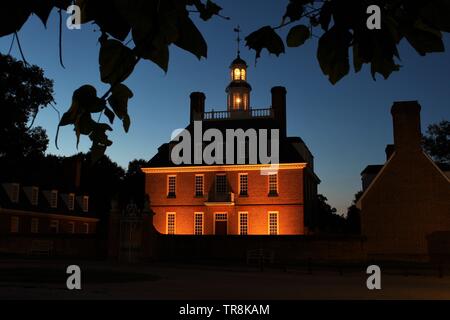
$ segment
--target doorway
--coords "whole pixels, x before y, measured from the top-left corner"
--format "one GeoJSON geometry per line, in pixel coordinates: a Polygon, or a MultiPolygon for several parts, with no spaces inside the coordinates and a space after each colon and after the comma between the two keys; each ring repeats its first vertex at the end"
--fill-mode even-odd
{"type": "Polygon", "coordinates": [[[215,235],[227,235],[228,233],[228,214],[226,213],[215,213],[215,235]]]}

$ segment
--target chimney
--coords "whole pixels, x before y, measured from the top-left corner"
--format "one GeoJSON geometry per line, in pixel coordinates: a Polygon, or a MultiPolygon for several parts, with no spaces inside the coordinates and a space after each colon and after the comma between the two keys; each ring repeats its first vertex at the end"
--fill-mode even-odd
{"type": "Polygon", "coordinates": [[[287,133],[286,122],[286,96],[287,92],[285,87],[278,86],[271,89],[272,97],[272,108],[275,114],[275,119],[279,122],[280,128],[280,136],[286,137],[287,133]]]}
{"type": "Polygon", "coordinates": [[[190,122],[192,123],[195,121],[199,121],[203,120],[203,115],[205,111],[205,103],[206,97],[204,93],[200,92],[192,92],[190,96],[191,103],[190,108],[190,122]]]}
{"type": "Polygon", "coordinates": [[[388,161],[391,157],[395,151],[395,145],[391,144],[387,145],[385,150],[386,156],[386,161],[388,161]]]}
{"type": "Polygon", "coordinates": [[[393,117],[395,151],[399,152],[404,151],[414,151],[421,150],[421,143],[422,137],[421,132],[420,117],[421,105],[416,101],[404,101],[402,102],[395,102],[391,109],[391,113],[393,117]]]}

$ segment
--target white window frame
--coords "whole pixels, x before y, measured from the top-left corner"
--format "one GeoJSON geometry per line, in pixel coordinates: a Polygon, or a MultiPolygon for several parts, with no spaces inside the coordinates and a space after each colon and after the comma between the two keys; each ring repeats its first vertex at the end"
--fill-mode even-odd
{"type": "Polygon", "coordinates": [[[33,206],[37,206],[39,202],[39,188],[37,187],[32,187],[31,192],[31,203],[33,206]]]}
{"type": "Polygon", "coordinates": [[[39,219],[37,218],[33,218],[32,217],[31,222],[30,232],[36,234],[34,233],[39,233],[39,219]]]}
{"type": "Polygon", "coordinates": [[[20,229],[20,218],[17,216],[11,216],[10,225],[10,232],[13,233],[18,233],[20,229]]]}
{"type": "Polygon", "coordinates": [[[75,222],[71,221],[68,223],[70,227],[69,232],[69,233],[74,234],[75,234],[75,222]]]}
{"type": "Polygon", "coordinates": [[[60,221],[58,220],[51,220],[49,226],[49,230],[57,229],[56,230],[56,232],[54,233],[58,234],[59,232],[60,221]]]}
{"type": "Polygon", "coordinates": [[[166,235],[176,235],[176,212],[167,212],[166,215],[166,235]],[[173,232],[169,233],[169,217],[172,216],[173,216],[173,232]]]}
{"type": "Polygon", "coordinates": [[[279,221],[279,212],[277,211],[269,211],[268,214],[268,235],[279,235],[279,226],[280,222],[279,221]],[[271,221],[271,215],[276,215],[276,228],[277,226],[276,234],[273,234],[271,231],[271,226],[272,228],[271,221]]]}
{"type": "Polygon", "coordinates": [[[278,173],[272,173],[268,175],[268,194],[271,196],[275,196],[279,194],[279,177],[278,173]],[[270,182],[272,176],[274,176],[276,177],[276,181],[275,186],[276,187],[275,192],[272,192],[271,186],[272,184],[271,180],[270,182]]]}
{"type": "Polygon", "coordinates": [[[195,212],[194,215],[194,235],[204,235],[204,213],[202,212],[195,212]],[[201,232],[199,233],[197,233],[197,226],[198,228],[197,221],[197,217],[200,216],[201,216],[201,232]]]}
{"type": "Polygon", "coordinates": [[[239,196],[248,196],[249,177],[248,173],[240,173],[239,176],[239,196]],[[245,177],[244,176],[247,178],[246,181],[246,190],[245,194],[242,194],[242,188],[241,177],[245,177]]]}
{"type": "Polygon", "coordinates": [[[72,211],[75,209],[75,194],[71,193],[69,194],[68,195],[68,208],[71,212],[72,211]]]}
{"type": "Polygon", "coordinates": [[[89,211],[89,196],[83,196],[82,201],[82,210],[85,214],[86,213],[89,211]]]}
{"type": "Polygon", "coordinates": [[[195,177],[194,186],[195,192],[195,196],[198,197],[203,197],[204,195],[205,183],[204,174],[196,174],[195,177]],[[200,178],[201,184],[201,191],[199,186],[199,188],[196,187],[198,186],[197,183],[198,182],[197,179],[200,178]]]}
{"type": "Polygon", "coordinates": [[[167,189],[166,191],[167,197],[176,197],[177,192],[177,175],[168,175],[167,178],[167,189]],[[173,195],[171,194],[170,189],[170,181],[173,177],[174,181],[174,190],[173,195]]]}
{"type": "Polygon", "coordinates": [[[239,235],[248,235],[249,233],[249,228],[248,224],[249,220],[249,213],[245,211],[241,211],[243,212],[239,212],[238,217],[238,225],[239,235]],[[241,217],[245,215],[246,217],[246,226],[245,224],[246,231],[245,233],[241,232],[243,231],[242,228],[243,227],[242,223],[242,219],[241,217]]]}
{"type": "Polygon", "coordinates": [[[58,206],[58,192],[57,190],[54,190],[50,191],[50,207],[53,208],[57,208],[58,206]]]}
{"type": "Polygon", "coordinates": [[[13,203],[17,203],[19,202],[20,194],[20,184],[14,183],[12,184],[11,185],[11,202],[13,203]]]}

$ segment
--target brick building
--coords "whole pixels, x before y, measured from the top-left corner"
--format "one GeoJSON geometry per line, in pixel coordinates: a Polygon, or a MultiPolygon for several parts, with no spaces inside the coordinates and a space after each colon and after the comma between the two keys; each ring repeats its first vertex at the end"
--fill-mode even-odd
{"type": "Polygon", "coordinates": [[[386,148],[387,162],[383,165],[370,165],[362,173],[362,179],[364,192],[357,204],[361,211],[362,234],[367,237],[367,249],[369,255],[375,257],[380,256],[391,259],[407,259],[422,260],[427,258],[429,248],[427,238],[437,232],[450,231],[450,168],[446,165],[436,163],[422,150],[421,143],[420,114],[421,106],[415,101],[393,103],[392,111],[394,132],[394,145],[390,145],[386,148]]]}
{"type": "MultiPolygon", "coordinates": [[[[200,134],[203,138],[208,130],[212,129],[228,137],[227,130],[241,131],[242,135],[233,137],[234,146],[229,149],[229,139],[222,148],[213,152],[221,161],[210,163],[203,159],[196,161],[195,156],[198,145],[191,144],[190,162],[176,165],[170,155],[179,141],[172,141],[161,146],[146,168],[142,169],[146,176],[146,191],[150,200],[150,207],[154,214],[153,223],[157,231],[163,234],[188,235],[302,235],[310,232],[316,224],[315,207],[318,185],[320,181],[314,172],[314,158],[305,143],[300,138],[287,136],[286,125],[286,88],[275,86],[272,90],[272,105],[267,108],[254,108],[251,103],[251,87],[247,80],[247,63],[238,56],[230,66],[231,81],[226,90],[227,96],[227,111],[205,111],[205,96],[202,92],[191,93],[190,122],[185,131],[193,135],[200,134]],[[278,170],[273,170],[271,165],[258,159],[252,160],[251,148],[256,145],[255,150],[260,153],[261,148],[269,149],[272,156],[275,147],[279,149],[278,170]],[[262,129],[275,130],[278,134],[278,140],[272,131],[267,140],[263,140],[262,129]],[[254,130],[258,140],[253,140],[249,133],[254,130]],[[232,163],[226,160],[228,155],[233,159],[232,163]],[[280,142],[274,147],[274,140],[280,142]],[[240,155],[238,150],[245,150],[240,155]]],[[[201,155],[209,147],[203,140],[200,149],[201,155]]]]}

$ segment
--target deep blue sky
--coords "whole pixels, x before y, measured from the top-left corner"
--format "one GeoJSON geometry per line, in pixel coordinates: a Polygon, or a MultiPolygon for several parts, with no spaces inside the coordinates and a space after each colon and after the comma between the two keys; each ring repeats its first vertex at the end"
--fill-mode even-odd
{"type": "MultiPolygon", "coordinates": [[[[450,52],[420,57],[404,42],[401,47],[402,70],[386,81],[380,78],[374,83],[367,68],[357,75],[352,74],[333,87],[322,74],[315,56],[318,41],[314,39],[299,49],[288,49],[287,53],[278,58],[264,54],[255,68],[253,51],[243,50],[242,56],[249,64],[249,81],[253,87],[252,98],[252,107],[264,108],[270,106],[270,87],[281,85],[288,89],[288,133],[293,136],[301,136],[308,145],[315,156],[316,172],[322,180],[319,191],[328,197],[331,203],[342,214],[360,188],[360,173],[366,165],[385,162],[384,146],[393,141],[390,108],[394,100],[418,100],[422,105],[422,130],[431,123],[450,118],[450,52]]],[[[126,84],[134,91],[135,96],[130,103],[132,126],[129,134],[124,133],[119,122],[114,125],[115,131],[111,134],[114,144],[107,152],[110,157],[124,167],[135,158],[150,159],[156,152],[159,145],[167,141],[175,128],[184,128],[189,120],[189,94],[193,91],[203,91],[207,97],[207,109],[226,110],[226,96],[224,91],[229,81],[228,66],[236,54],[235,35],[232,30],[239,23],[246,34],[266,24],[277,25],[280,21],[287,1],[258,1],[257,6],[254,0],[217,0],[224,8],[223,14],[232,17],[231,22],[217,18],[206,23],[197,21],[209,45],[209,58],[199,62],[195,57],[176,48],[172,47],[169,73],[165,74],[150,62],[141,62],[126,84]]],[[[38,18],[32,17],[20,32],[22,47],[29,62],[45,68],[46,76],[55,80],[55,98],[61,114],[70,106],[72,92],[81,85],[89,83],[97,87],[100,96],[108,89],[99,80],[97,39],[99,35],[92,26],[83,26],[81,31],[64,30],[64,61],[67,69],[62,69],[58,62],[58,46],[57,15],[53,12],[46,31],[38,18]]],[[[60,150],[55,150],[54,139],[58,120],[56,112],[49,108],[39,113],[36,123],[45,127],[51,140],[49,154],[71,155],[80,151],[88,151],[91,142],[84,137],[78,151],[74,133],[71,127],[62,128],[60,135],[60,150]]],[[[10,37],[0,39],[0,52],[7,53],[11,41],[10,37]]],[[[11,54],[20,57],[16,46],[11,54]]],[[[448,35],[445,40],[449,51],[450,43],[448,35]]]]}

